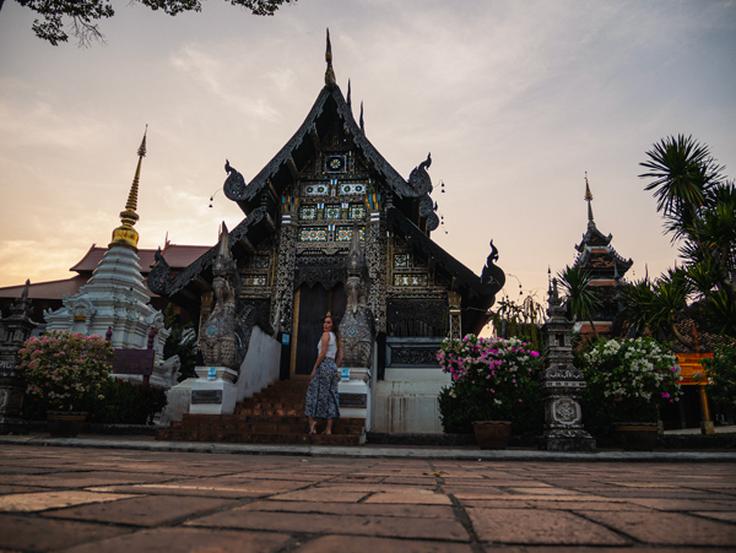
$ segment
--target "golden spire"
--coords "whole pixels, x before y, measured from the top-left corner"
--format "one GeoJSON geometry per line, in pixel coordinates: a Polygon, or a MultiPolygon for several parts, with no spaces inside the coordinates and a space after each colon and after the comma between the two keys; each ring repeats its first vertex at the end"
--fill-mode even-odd
{"type": "Polygon", "coordinates": [[[138,155],[138,160],[134,176],[124,210],[120,212],[121,225],[112,231],[112,240],[109,246],[118,245],[125,245],[133,248],[137,247],[139,236],[137,232],[133,227],[139,218],[136,212],[141,168],[143,158],[146,154],[146,146],[147,124],[143,137],[137,153],[138,155]]]}
{"type": "Polygon", "coordinates": [[[325,73],[325,85],[330,86],[336,86],[336,79],[334,71],[332,65],[332,54],[330,38],[329,32],[329,28],[327,28],[326,35],[326,44],[325,59],[327,66],[325,73]]]}

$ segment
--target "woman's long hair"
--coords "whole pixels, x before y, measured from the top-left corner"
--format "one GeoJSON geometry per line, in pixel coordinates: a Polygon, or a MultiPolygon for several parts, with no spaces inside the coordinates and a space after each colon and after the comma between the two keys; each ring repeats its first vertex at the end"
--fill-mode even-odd
{"type": "Polygon", "coordinates": [[[329,317],[332,321],[332,331],[335,335],[337,347],[337,354],[341,351],[342,347],[341,338],[338,325],[335,320],[335,319],[329,311],[323,316],[322,323],[324,324],[325,319],[329,317]]]}

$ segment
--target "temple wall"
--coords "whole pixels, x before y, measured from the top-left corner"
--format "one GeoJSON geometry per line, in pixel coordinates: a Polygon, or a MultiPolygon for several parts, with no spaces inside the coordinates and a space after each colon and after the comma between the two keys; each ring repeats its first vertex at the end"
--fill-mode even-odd
{"type": "Polygon", "coordinates": [[[375,382],[373,421],[372,431],[391,433],[443,433],[437,396],[442,388],[450,383],[450,377],[439,368],[423,369],[418,368],[404,369],[387,369],[384,380],[375,382]]]}
{"type": "Polygon", "coordinates": [[[279,379],[281,347],[280,343],[262,330],[256,325],[252,331],[246,356],[240,368],[240,375],[237,382],[237,402],[252,396],[279,379]]]}

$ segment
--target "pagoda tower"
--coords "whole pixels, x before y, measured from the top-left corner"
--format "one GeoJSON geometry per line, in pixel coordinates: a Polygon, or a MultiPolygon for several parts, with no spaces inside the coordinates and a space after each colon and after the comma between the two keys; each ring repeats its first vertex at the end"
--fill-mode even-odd
{"type": "Polygon", "coordinates": [[[121,224],[113,230],[109,248],[96,266],[90,279],[76,294],[64,298],[62,308],[44,313],[47,331],[66,331],[111,338],[113,348],[147,349],[149,336],[155,334],[153,346],[159,360],[163,354],[163,346],[169,332],[164,326],[163,314],[150,305],[151,293],[144,283],[137,247],[139,236],[134,226],[140,216],[136,213],[142,161],[146,154],[146,132],[139,147],[136,169],[124,210],[120,212],[121,224]]]}
{"type": "MultiPolygon", "coordinates": [[[[590,276],[590,286],[595,290],[600,303],[592,318],[596,331],[600,334],[609,334],[619,310],[617,298],[618,292],[625,274],[633,264],[632,259],[625,259],[611,246],[612,234],[605,235],[598,229],[593,216],[592,204],[593,196],[590,189],[587,172],[585,172],[585,200],[587,204],[587,228],[580,243],[575,246],[578,253],[573,266],[587,271],[590,276]]],[[[584,334],[593,333],[589,322],[582,322],[580,332],[584,334]]]]}

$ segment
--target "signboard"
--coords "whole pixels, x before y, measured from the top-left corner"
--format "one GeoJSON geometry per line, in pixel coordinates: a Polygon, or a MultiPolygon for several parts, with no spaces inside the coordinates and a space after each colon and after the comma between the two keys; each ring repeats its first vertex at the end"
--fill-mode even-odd
{"type": "Polygon", "coordinates": [[[191,395],[191,404],[222,404],[222,390],[192,390],[191,395]]]}
{"type": "Polygon", "coordinates": [[[209,381],[213,381],[217,379],[217,369],[211,366],[208,370],[207,379],[209,381]]]}
{"type": "Polygon", "coordinates": [[[341,381],[346,382],[350,381],[350,368],[341,368],[340,371],[340,377],[341,381]]]}
{"type": "Polygon", "coordinates": [[[367,398],[366,394],[354,393],[339,393],[339,403],[340,407],[347,408],[354,408],[365,409],[367,405],[367,398]]]}
{"type": "Polygon", "coordinates": [[[680,384],[684,386],[691,385],[706,385],[708,382],[703,360],[713,358],[713,353],[676,353],[677,362],[681,369],[680,380],[680,384]]]}

